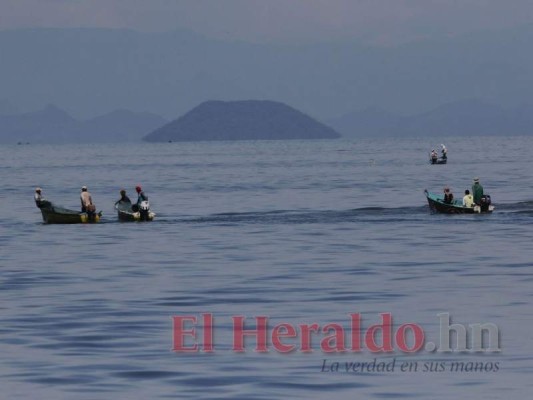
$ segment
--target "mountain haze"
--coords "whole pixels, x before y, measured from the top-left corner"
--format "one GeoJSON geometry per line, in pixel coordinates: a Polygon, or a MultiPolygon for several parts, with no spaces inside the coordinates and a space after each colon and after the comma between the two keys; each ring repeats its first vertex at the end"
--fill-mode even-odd
{"type": "Polygon", "coordinates": [[[18,108],[9,102],[5,100],[0,100],[0,116],[3,116],[12,115],[20,112],[19,111],[18,108]]]}
{"type": "Polygon", "coordinates": [[[0,116],[0,143],[11,144],[20,142],[41,143],[87,143],[137,141],[147,132],[168,122],[163,118],[150,113],[142,113],[123,110],[119,110],[85,121],[81,121],[74,118],[65,111],[53,105],[49,105],[43,109],[34,112],[5,116],[0,116]]]}
{"type": "Polygon", "coordinates": [[[54,103],[74,114],[87,118],[120,108],[144,110],[169,117],[182,114],[201,102],[214,98],[229,100],[247,99],[275,99],[291,105],[323,120],[373,105],[386,110],[410,115],[464,98],[476,98],[508,108],[531,102],[533,90],[533,53],[530,49],[533,38],[533,25],[498,31],[486,31],[447,39],[416,42],[394,47],[373,47],[347,42],[300,45],[273,45],[214,40],[186,31],[159,33],[142,33],[126,30],[92,29],[45,29],[0,31],[0,85],[3,97],[23,110],[37,109],[41,104],[54,103]]]}
{"type": "Polygon", "coordinates": [[[533,107],[525,106],[507,109],[482,101],[471,99],[445,104],[426,112],[407,116],[402,116],[374,108],[367,109],[346,114],[340,117],[328,120],[327,122],[346,137],[387,136],[431,136],[438,135],[442,136],[459,135],[463,136],[496,135],[533,135],[533,107]]]}

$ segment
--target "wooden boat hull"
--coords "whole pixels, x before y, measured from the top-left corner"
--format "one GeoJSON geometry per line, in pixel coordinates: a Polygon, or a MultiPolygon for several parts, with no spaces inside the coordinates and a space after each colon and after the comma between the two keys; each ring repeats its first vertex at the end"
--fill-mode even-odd
{"type": "Polygon", "coordinates": [[[67,224],[90,223],[95,223],[100,222],[101,212],[94,214],[91,218],[87,213],[56,207],[51,205],[47,207],[40,208],[44,222],[48,224],[67,224]]]}
{"type": "Polygon", "coordinates": [[[431,164],[447,164],[447,159],[442,159],[442,158],[440,159],[438,159],[435,161],[434,162],[431,158],[429,162],[431,164]]]}
{"type": "Polygon", "coordinates": [[[136,212],[132,210],[131,204],[121,203],[115,205],[115,209],[116,209],[119,221],[126,222],[134,222],[149,221],[153,221],[154,218],[156,214],[150,211],[145,217],[140,212],[136,212]]]}
{"type": "Polygon", "coordinates": [[[491,213],[495,209],[491,204],[486,208],[478,207],[480,206],[468,207],[464,207],[461,200],[456,200],[452,203],[445,203],[442,195],[438,195],[425,191],[425,192],[429,206],[432,211],[440,213],[453,214],[468,214],[487,213],[491,213]]]}

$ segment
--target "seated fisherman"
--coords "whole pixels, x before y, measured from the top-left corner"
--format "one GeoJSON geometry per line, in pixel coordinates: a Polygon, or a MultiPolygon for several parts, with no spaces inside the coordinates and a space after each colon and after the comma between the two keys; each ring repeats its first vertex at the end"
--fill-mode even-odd
{"type": "Polygon", "coordinates": [[[433,164],[437,163],[438,157],[438,155],[434,148],[431,152],[431,161],[433,164]]]}
{"type": "Polygon", "coordinates": [[[465,207],[469,207],[469,208],[474,206],[474,199],[472,195],[468,189],[466,190],[465,191],[465,195],[463,198],[463,206],[465,207]]]}
{"type": "Polygon", "coordinates": [[[444,190],[444,203],[452,204],[454,199],[453,195],[448,187],[445,187],[444,190]]]}
{"type": "Polygon", "coordinates": [[[120,192],[121,198],[117,201],[116,201],[115,205],[125,203],[130,203],[131,205],[131,201],[129,198],[126,194],[126,190],[124,189],[123,188],[120,192]]]}

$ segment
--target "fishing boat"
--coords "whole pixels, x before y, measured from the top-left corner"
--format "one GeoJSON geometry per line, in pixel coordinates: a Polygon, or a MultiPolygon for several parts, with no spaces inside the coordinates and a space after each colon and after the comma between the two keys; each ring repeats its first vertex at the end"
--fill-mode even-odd
{"type": "Polygon", "coordinates": [[[92,215],[85,212],[76,211],[57,206],[50,202],[45,200],[42,204],[40,208],[44,222],[50,224],[65,224],[88,223],[99,223],[102,213],[101,211],[92,215]]]}
{"type": "Polygon", "coordinates": [[[119,221],[129,221],[152,221],[156,215],[154,212],[150,211],[150,207],[148,201],[143,201],[139,206],[126,202],[119,202],[115,204],[115,208],[117,212],[119,221]]]}
{"type": "Polygon", "coordinates": [[[441,157],[438,157],[438,154],[434,149],[430,152],[429,157],[429,163],[432,164],[447,164],[447,150],[445,145],[441,144],[442,149],[441,152],[441,157]]]}
{"type": "Polygon", "coordinates": [[[462,205],[462,200],[454,199],[452,203],[444,203],[444,196],[432,193],[429,193],[426,189],[424,192],[427,198],[430,209],[435,212],[453,214],[465,214],[486,213],[490,213],[494,210],[494,206],[490,205],[490,196],[484,196],[486,205],[480,206],[476,205],[473,207],[466,207],[462,205]]]}

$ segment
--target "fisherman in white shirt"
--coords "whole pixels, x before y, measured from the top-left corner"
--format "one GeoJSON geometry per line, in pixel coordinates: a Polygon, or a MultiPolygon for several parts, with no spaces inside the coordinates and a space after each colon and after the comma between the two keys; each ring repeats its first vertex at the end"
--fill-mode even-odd
{"type": "Polygon", "coordinates": [[[38,208],[42,208],[43,207],[43,203],[42,190],[39,186],[35,190],[34,198],[36,205],[38,208]]]}
{"type": "Polygon", "coordinates": [[[465,190],[465,195],[463,198],[463,206],[466,207],[473,207],[474,203],[474,200],[472,194],[471,196],[469,189],[465,190]]]}
{"type": "Polygon", "coordinates": [[[92,198],[90,192],[88,192],[87,186],[83,186],[81,189],[80,199],[81,201],[81,210],[82,212],[86,212],[95,211],[90,209],[94,207],[93,205],[92,207],[92,198]]]}

